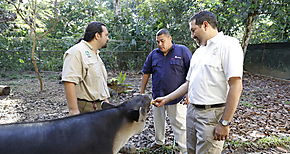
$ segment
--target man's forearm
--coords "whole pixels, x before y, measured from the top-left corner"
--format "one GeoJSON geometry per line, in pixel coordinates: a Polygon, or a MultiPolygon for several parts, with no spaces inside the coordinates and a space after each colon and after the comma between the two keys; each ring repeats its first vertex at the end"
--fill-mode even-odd
{"type": "Polygon", "coordinates": [[[226,103],[225,109],[222,118],[223,120],[230,121],[234,118],[233,117],[238,105],[242,90],[242,80],[239,78],[231,78],[229,82],[230,86],[230,87],[227,98],[226,103]]]}
{"type": "Polygon", "coordinates": [[[77,100],[75,88],[75,84],[71,82],[64,82],[64,88],[67,101],[69,110],[72,111],[76,111],[80,109],[78,109],[77,100]]]}
{"type": "Polygon", "coordinates": [[[168,102],[180,97],[184,96],[188,91],[189,82],[187,81],[183,84],[177,89],[165,97],[168,99],[168,102]]]}
{"type": "Polygon", "coordinates": [[[145,91],[148,81],[150,77],[150,74],[143,74],[141,82],[140,93],[143,94],[145,93],[145,91]]]}

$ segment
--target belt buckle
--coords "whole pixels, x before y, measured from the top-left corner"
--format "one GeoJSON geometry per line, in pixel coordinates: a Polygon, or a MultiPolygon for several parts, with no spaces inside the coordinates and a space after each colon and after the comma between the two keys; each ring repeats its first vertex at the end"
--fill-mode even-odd
{"type": "Polygon", "coordinates": [[[211,105],[205,105],[205,109],[210,109],[211,107],[211,105]]]}

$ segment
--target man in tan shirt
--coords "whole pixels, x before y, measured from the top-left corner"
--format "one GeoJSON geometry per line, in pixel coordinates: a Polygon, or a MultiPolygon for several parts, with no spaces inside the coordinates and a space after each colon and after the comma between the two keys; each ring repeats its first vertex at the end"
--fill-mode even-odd
{"type": "Polygon", "coordinates": [[[100,51],[98,50],[106,47],[109,40],[108,34],[109,35],[108,31],[106,27],[103,23],[97,22],[91,22],[87,27],[85,31],[84,38],[78,43],[66,51],[64,55],[64,61],[62,73],[62,80],[64,84],[65,93],[68,105],[70,115],[74,115],[77,114],[96,110],[101,109],[101,102],[104,101],[108,102],[108,98],[110,97],[109,91],[107,85],[107,73],[103,62],[99,55],[100,51]]]}

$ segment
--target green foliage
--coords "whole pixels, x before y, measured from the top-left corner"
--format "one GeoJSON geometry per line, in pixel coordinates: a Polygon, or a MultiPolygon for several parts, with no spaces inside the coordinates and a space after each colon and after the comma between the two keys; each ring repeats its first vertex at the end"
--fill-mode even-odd
{"type": "MultiPolygon", "coordinates": [[[[196,46],[190,37],[190,33],[188,25],[188,19],[196,12],[205,9],[209,10],[217,14],[220,30],[229,35],[235,36],[241,40],[244,32],[245,24],[248,14],[255,13],[255,27],[250,43],[279,42],[289,41],[289,3],[285,0],[240,0],[236,1],[232,0],[226,1],[215,0],[197,1],[186,0],[182,1],[178,0],[120,0],[120,7],[121,9],[119,14],[115,14],[114,5],[114,0],[67,0],[59,1],[56,9],[52,0],[45,0],[37,5],[38,9],[37,16],[37,35],[40,35],[52,28],[52,31],[46,36],[37,42],[37,51],[59,51],[59,53],[54,52],[40,53],[46,56],[38,56],[38,64],[40,64],[40,69],[49,70],[60,71],[62,63],[62,53],[75,44],[79,38],[83,37],[84,30],[88,23],[95,21],[100,21],[106,24],[109,30],[111,40],[106,49],[102,49],[102,57],[108,69],[129,70],[140,70],[146,57],[151,50],[156,48],[155,37],[155,33],[161,28],[167,28],[171,32],[174,42],[187,45],[193,52],[196,46]],[[57,14],[58,22],[54,26],[54,15],[57,14]],[[145,51],[143,52],[129,52],[131,51],[145,51]]],[[[29,27],[25,25],[19,16],[14,20],[8,20],[6,23],[0,22],[1,33],[0,36],[0,61],[1,69],[8,70],[31,70],[30,53],[32,44],[29,27]]],[[[17,14],[14,8],[5,1],[0,1],[0,8],[8,15],[17,14]]],[[[34,13],[29,9],[31,4],[26,2],[15,1],[23,11],[23,14],[28,17],[34,13]]]]}
{"type": "Polygon", "coordinates": [[[218,19],[221,31],[228,35],[235,36],[241,39],[243,34],[247,17],[250,14],[255,14],[255,25],[253,34],[250,43],[261,43],[280,42],[284,42],[289,41],[289,16],[285,15],[288,12],[287,9],[289,10],[289,3],[286,2],[286,0],[251,0],[235,1],[232,0],[228,1],[216,1],[216,3],[205,3],[205,5],[209,6],[210,10],[218,15],[218,19]]]}
{"type": "Polygon", "coordinates": [[[290,148],[290,137],[286,137],[268,136],[270,137],[266,137],[256,140],[258,141],[247,141],[235,140],[227,141],[226,144],[227,145],[233,146],[235,149],[242,148],[250,147],[253,148],[253,147],[261,149],[266,149],[275,147],[280,146],[287,147],[285,148],[290,148]]]}
{"type": "Polygon", "coordinates": [[[126,73],[122,74],[124,73],[120,72],[118,77],[117,78],[113,78],[109,80],[109,84],[110,83],[113,85],[117,85],[124,84],[124,83],[126,79],[126,73]]]}
{"type": "Polygon", "coordinates": [[[117,93],[119,94],[121,93],[125,93],[129,91],[127,90],[132,90],[131,86],[130,88],[131,85],[127,84],[125,84],[126,77],[126,73],[122,74],[124,73],[120,72],[118,77],[117,78],[113,78],[108,81],[108,86],[112,89],[117,93]]]}
{"type": "Polygon", "coordinates": [[[124,83],[126,79],[126,73],[122,74],[124,73],[120,72],[117,80],[118,82],[118,84],[124,84],[124,83]]]}
{"type": "MultiPolygon", "coordinates": [[[[113,10],[108,8],[111,4],[110,2],[106,1],[92,0],[94,1],[88,0],[64,0],[66,1],[61,1],[59,4],[59,21],[53,32],[49,34],[49,37],[54,38],[59,38],[59,39],[67,37],[77,38],[78,39],[82,37],[84,30],[88,23],[92,22],[93,21],[99,21],[107,24],[111,22],[114,15],[113,14],[113,10]]],[[[53,26],[50,21],[47,21],[46,24],[48,28],[52,27],[53,26]]]]}

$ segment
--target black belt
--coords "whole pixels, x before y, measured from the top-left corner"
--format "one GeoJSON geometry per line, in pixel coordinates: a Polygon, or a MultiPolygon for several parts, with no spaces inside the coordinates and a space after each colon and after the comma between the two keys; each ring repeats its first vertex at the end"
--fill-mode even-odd
{"type": "Polygon", "coordinates": [[[102,102],[102,100],[89,101],[84,99],[79,99],[79,98],[76,100],[82,101],[94,103],[102,102]]]}
{"type": "Polygon", "coordinates": [[[191,104],[197,108],[204,109],[216,108],[225,106],[225,103],[220,104],[208,105],[201,105],[191,104]]]}

